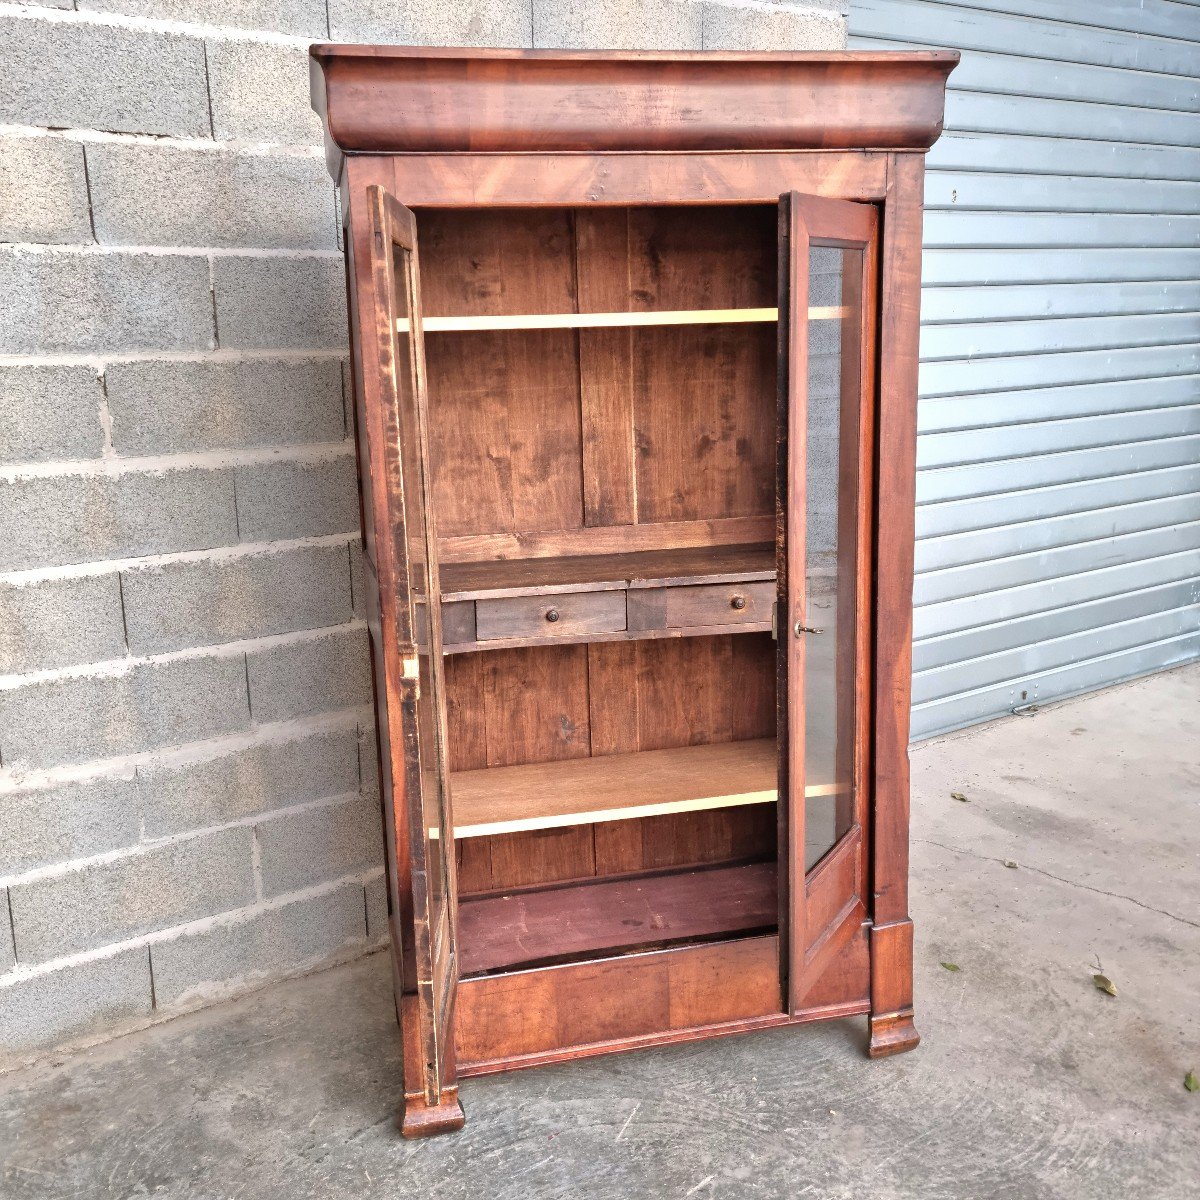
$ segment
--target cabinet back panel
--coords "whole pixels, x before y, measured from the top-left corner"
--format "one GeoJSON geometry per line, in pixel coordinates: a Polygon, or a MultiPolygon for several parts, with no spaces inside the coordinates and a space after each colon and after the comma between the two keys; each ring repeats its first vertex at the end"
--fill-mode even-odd
{"type": "Polygon", "coordinates": [[[776,206],[696,206],[687,208],[653,207],[623,209],[627,216],[629,308],[635,310],[754,307],[775,306],[777,293],[776,206]]]}
{"type": "MultiPolygon", "coordinates": [[[[634,329],[432,333],[427,336],[436,519],[441,538],[540,532],[770,515],[773,509],[775,330],[773,325],[696,325],[634,329]]],[[[422,210],[418,215],[424,309],[428,316],[469,316],[774,306],[776,299],[775,209],[765,205],[603,209],[422,210]]]]}
{"type": "Polygon", "coordinates": [[[630,337],[635,457],[636,510],[639,523],[766,515],[774,510],[776,331],[774,325],[698,325],[639,329],[630,337]]]}
{"type": "MultiPolygon", "coordinates": [[[[451,771],[766,737],[775,735],[775,643],[764,633],[485,651],[446,658],[451,771]]],[[[775,849],[775,809],[765,806],[673,815],[471,839],[457,843],[460,894],[464,895],[677,866],[772,857],[775,849]]]]}
{"type": "Polygon", "coordinates": [[[570,329],[429,335],[425,342],[429,385],[435,513],[439,536],[579,528],[583,524],[582,441],[577,338],[570,329]]]}
{"type": "Polygon", "coordinates": [[[573,211],[565,208],[514,209],[482,209],[448,210],[422,209],[417,216],[423,306],[426,316],[503,315],[576,311],[573,211]]]}

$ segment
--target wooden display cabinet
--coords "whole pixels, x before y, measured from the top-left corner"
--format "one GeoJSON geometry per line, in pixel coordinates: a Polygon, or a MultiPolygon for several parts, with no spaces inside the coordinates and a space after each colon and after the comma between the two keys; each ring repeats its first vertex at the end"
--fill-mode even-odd
{"type": "Polygon", "coordinates": [[[314,106],[323,114],[344,216],[368,620],[374,665],[396,994],[404,1046],[403,1132],[414,1136],[461,1126],[459,1078],[584,1055],[867,1013],[872,1056],[914,1047],[911,923],[907,907],[908,737],[916,392],[923,156],[941,128],[945,83],[957,54],[591,54],[314,46],[314,106]]]}

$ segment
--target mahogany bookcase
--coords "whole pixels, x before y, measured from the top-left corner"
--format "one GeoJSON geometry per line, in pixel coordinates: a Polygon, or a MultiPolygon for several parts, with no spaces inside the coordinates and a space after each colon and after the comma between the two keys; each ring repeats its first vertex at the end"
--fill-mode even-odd
{"type": "Polygon", "coordinates": [[[378,726],[395,990],[404,1044],[402,1132],[420,1136],[461,1126],[460,1078],[567,1058],[866,1013],[874,1057],[913,1048],[912,927],[908,912],[908,742],[919,280],[924,153],[939,134],[953,53],[702,54],[533,52],[318,45],[313,48],[313,90],[344,219],[365,578],[378,726]]]}

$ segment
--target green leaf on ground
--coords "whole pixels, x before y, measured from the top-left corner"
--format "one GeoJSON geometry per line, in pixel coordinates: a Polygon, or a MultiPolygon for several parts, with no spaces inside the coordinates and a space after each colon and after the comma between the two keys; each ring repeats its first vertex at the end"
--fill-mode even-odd
{"type": "Polygon", "coordinates": [[[961,792],[955,791],[950,793],[951,798],[961,802],[968,802],[967,796],[961,792]]]}
{"type": "Polygon", "coordinates": [[[941,962],[940,965],[949,972],[958,972],[962,969],[958,965],[950,962],[941,962]]]}
{"type": "Polygon", "coordinates": [[[1018,869],[1018,863],[1013,860],[1004,860],[1003,863],[1004,867],[1011,869],[1018,869]]]}
{"type": "Polygon", "coordinates": [[[1200,1090],[1200,1080],[1194,1071],[1189,1071],[1185,1077],[1183,1083],[1186,1090],[1193,1092],[1200,1090]]]}
{"type": "Polygon", "coordinates": [[[1094,984],[1097,989],[1113,997],[1117,996],[1117,989],[1114,983],[1106,976],[1097,972],[1093,977],[1094,984]]]}

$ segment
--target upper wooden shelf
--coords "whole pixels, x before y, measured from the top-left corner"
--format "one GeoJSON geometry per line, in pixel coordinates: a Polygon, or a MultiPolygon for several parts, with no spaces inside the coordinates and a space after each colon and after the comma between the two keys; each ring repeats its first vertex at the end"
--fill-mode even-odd
{"type": "MultiPolygon", "coordinates": [[[[775,802],[777,798],[777,741],[769,738],[454,772],[449,776],[456,839],[775,802]]],[[[806,783],[805,796],[830,796],[845,790],[837,784],[815,780],[806,783]]]]}
{"type": "MultiPolygon", "coordinates": [[[[631,312],[429,316],[422,320],[424,333],[551,329],[644,327],[704,324],[735,324],[774,323],[778,321],[778,307],[631,312]]],[[[808,309],[809,320],[832,320],[844,318],[850,310],[843,306],[813,306],[808,309]]],[[[410,324],[406,317],[397,320],[397,332],[408,333],[410,324]]]]}
{"type": "Polygon", "coordinates": [[[516,559],[442,564],[440,571],[441,594],[444,601],[487,599],[503,596],[541,595],[565,592],[616,590],[680,585],[746,582],[775,578],[775,546],[769,543],[746,544],[549,558],[516,559]]]}

